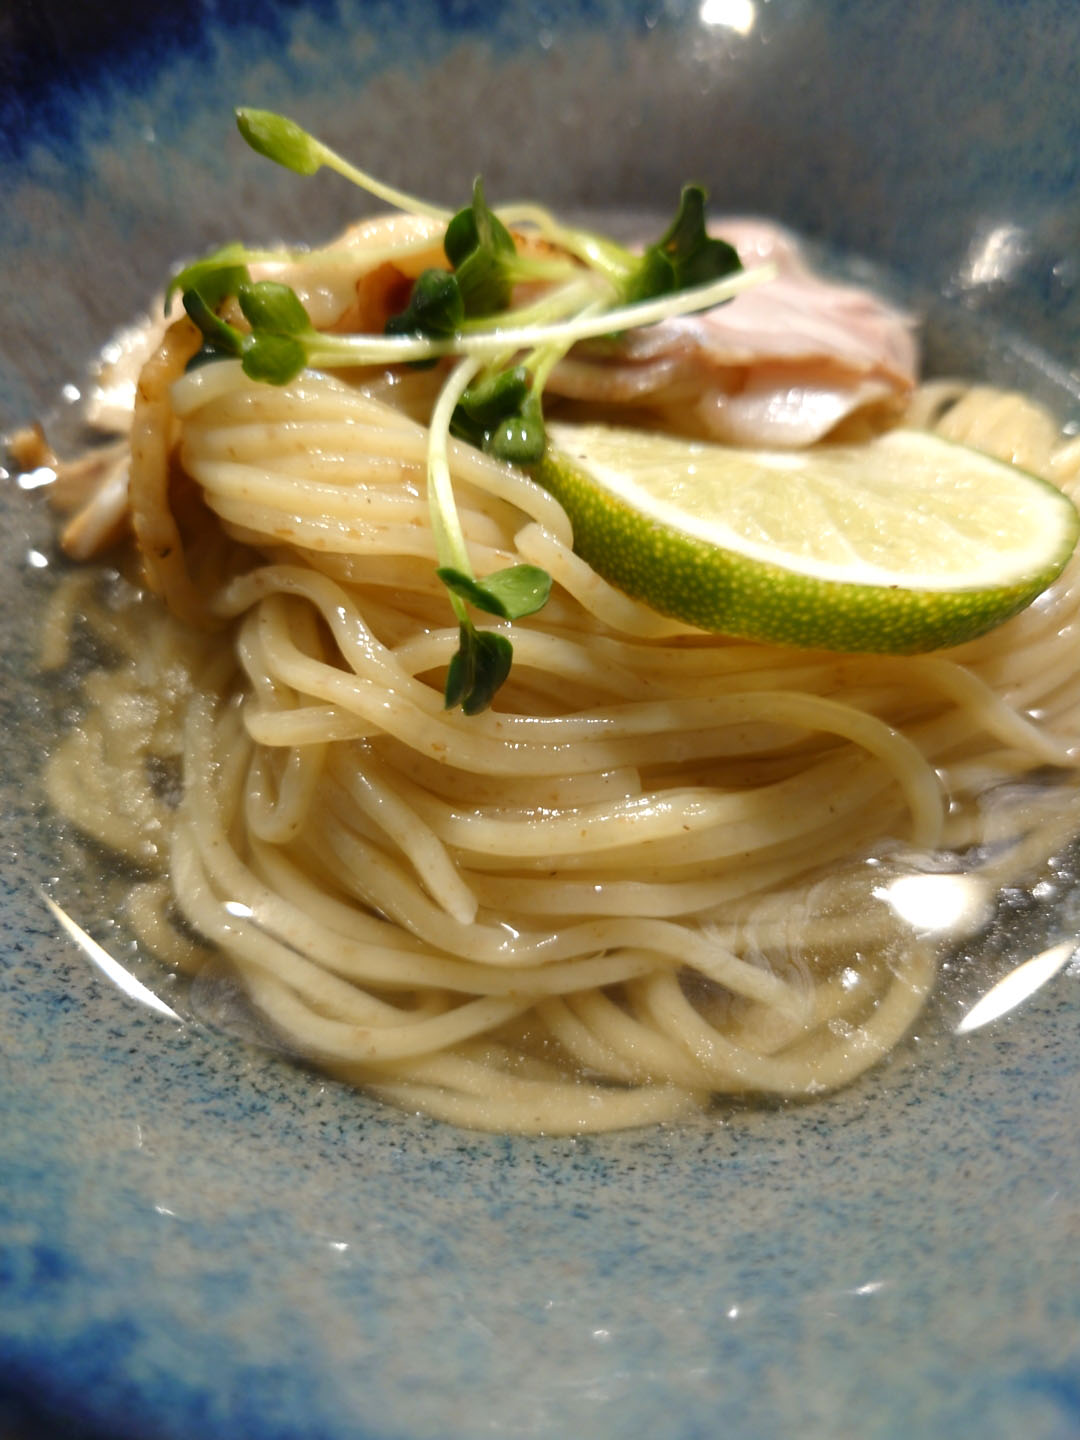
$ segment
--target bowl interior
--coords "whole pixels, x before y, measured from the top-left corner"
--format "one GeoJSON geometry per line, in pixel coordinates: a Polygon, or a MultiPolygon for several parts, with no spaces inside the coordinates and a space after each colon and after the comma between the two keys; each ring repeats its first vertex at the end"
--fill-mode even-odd
{"type": "MultiPolygon", "coordinates": [[[[955,1038],[957,992],[944,992],[913,1042],[851,1090],[819,1106],[729,1110],[671,1129],[570,1142],[470,1135],[386,1110],[278,1055],[204,1025],[179,1025],[125,997],[60,936],[39,889],[58,872],[79,920],[107,945],[125,946],[89,862],[55,850],[35,780],[52,704],[35,674],[36,624],[54,569],[49,522],[35,494],[5,489],[3,822],[4,1094],[0,1267],[11,1289],[0,1315],[0,1385],[35,1425],[117,1436],[402,1436],[711,1435],[722,1412],[725,1434],[1065,1436],[1079,1419],[1075,1184],[1079,1168],[1076,975],[1065,975],[1002,1026],[955,1038]]],[[[773,214],[833,252],[866,257],[928,320],[928,359],[937,369],[970,368],[1045,396],[1066,421],[1080,420],[1080,204],[1079,7],[999,3],[724,0],[684,3],[368,4],[265,4],[182,4],[89,39],[80,6],[13,23],[15,67],[0,116],[0,248],[6,276],[0,351],[0,425],[49,414],[64,433],[91,356],[160,289],[172,263],[227,241],[326,238],[363,208],[362,196],[334,176],[301,179],[253,158],[232,130],[231,106],[244,102],[288,111],[369,170],[435,201],[461,202],[478,171],[496,197],[534,196],[574,211],[670,212],[683,180],[702,180],[717,210],[773,214]]],[[[1044,943],[1017,908],[993,940],[1013,960],[1044,943]]],[[[1054,924],[1076,933],[1068,894],[1054,924]]]]}

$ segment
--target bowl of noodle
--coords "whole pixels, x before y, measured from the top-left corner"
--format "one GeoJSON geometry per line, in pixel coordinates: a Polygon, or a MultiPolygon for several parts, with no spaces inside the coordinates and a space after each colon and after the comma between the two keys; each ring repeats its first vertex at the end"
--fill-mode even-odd
{"type": "Polygon", "coordinates": [[[921,654],[863,654],[711,633],[628,594],[584,556],[564,507],[464,406],[482,362],[444,359],[436,326],[402,362],[376,357],[429,276],[446,281],[454,210],[485,226],[484,193],[527,266],[514,301],[542,318],[586,273],[661,234],[687,181],[708,191],[709,231],[773,277],[720,308],[536,351],[526,379],[559,427],[601,420],[726,446],[793,450],[912,429],[981,451],[1080,496],[1079,10],[1002,4],[760,0],[536,6],[192,3],[160,17],[115,3],[90,27],[74,3],[10,20],[0,112],[4,566],[4,841],[0,1170],[0,1430],[15,1437],[458,1437],[1067,1436],[1080,1432],[1079,1140],[1080,712],[1076,557],[1032,605],[985,634],[921,654]],[[508,566],[551,578],[540,613],[470,610],[446,578],[447,512],[482,578],[508,566]],[[236,133],[236,106],[272,106],[319,137],[319,166],[266,164],[236,133]],[[271,385],[263,372],[301,332],[254,306],[287,286],[320,344],[271,385]],[[338,155],[384,183],[374,199],[347,183],[338,155]],[[432,465],[453,490],[451,512],[429,505],[432,465]]]}

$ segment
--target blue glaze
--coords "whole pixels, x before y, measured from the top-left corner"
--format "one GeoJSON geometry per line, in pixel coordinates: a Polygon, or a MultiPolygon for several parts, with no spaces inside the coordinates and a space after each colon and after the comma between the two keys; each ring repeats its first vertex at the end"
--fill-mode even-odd
{"type": "MultiPolygon", "coordinates": [[[[1080,1433],[1080,1267],[1077,1246],[1080,977],[1066,971],[1022,1011],[959,1042],[946,995],[910,1047],[849,1092],[819,1106],[701,1118],[680,1129],[577,1142],[480,1137],[390,1112],[264,1050],[142,1010],[106,983],[58,933],[37,888],[57,868],[35,781],[49,710],[30,671],[47,574],[26,567],[27,549],[52,550],[41,504],[5,486],[0,623],[5,639],[0,770],[0,1434],[118,1440],[466,1440],[491,1435],[757,1440],[767,1436],[1065,1440],[1080,1433]]],[[[691,175],[708,183],[718,204],[777,213],[825,241],[862,251],[931,288],[952,287],[962,317],[1021,337],[987,359],[1072,404],[1079,339],[1080,8],[1071,3],[760,0],[750,34],[700,24],[696,4],[442,3],[177,4],[141,7],[131,28],[108,21],[77,56],[39,27],[6,52],[0,127],[0,249],[6,273],[0,332],[0,425],[49,408],[117,321],[138,309],[176,258],[229,238],[331,233],[359,198],[333,176],[305,182],[254,161],[231,134],[229,108],[239,100],[292,110],[377,172],[450,202],[482,167],[493,195],[532,192],[559,204],[657,205],[691,175]],[[1007,268],[977,267],[995,234],[1007,268]]],[[[67,875],[56,892],[99,939],[121,943],[93,886],[67,875]]],[[[1005,941],[1018,957],[1039,947],[1019,908],[1005,941]]],[[[139,972],[168,1001],[163,977],[139,972]]]]}

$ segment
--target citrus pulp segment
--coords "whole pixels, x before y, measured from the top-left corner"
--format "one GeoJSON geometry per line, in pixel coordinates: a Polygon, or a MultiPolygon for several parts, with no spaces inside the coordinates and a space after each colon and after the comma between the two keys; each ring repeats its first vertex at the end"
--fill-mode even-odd
{"type": "Polygon", "coordinates": [[[535,475],[569,511],[577,551],[610,582],[659,611],[705,629],[747,638],[840,651],[915,652],[956,644],[981,634],[1023,608],[1060,573],[1080,535],[1080,518],[1069,499],[1050,484],[1022,470],[928,433],[896,428],[864,444],[822,445],[800,452],[737,449],[646,430],[550,423],[548,450],[535,475]]]}

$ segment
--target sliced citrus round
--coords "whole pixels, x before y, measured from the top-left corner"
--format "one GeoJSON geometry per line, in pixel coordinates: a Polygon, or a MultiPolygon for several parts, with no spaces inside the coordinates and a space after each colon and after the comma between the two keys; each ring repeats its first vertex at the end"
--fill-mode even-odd
{"type": "Polygon", "coordinates": [[[573,524],[576,550],[606,579],[658,611],[708,630],[746,638],[841,651],[916,652],[959,643],[983,633],[1022,609],[1057,577],[1078,542],[1080,517],[1069,499],[1052,485],[1020,469],[927,433],[896,428],[865,444],[823,445],[799,452],[738,449],[658,433],[591,424],[549,423],[549,449],[535,476],[563,503],[573,524]]]}

